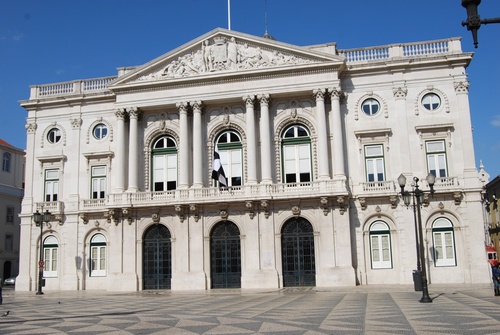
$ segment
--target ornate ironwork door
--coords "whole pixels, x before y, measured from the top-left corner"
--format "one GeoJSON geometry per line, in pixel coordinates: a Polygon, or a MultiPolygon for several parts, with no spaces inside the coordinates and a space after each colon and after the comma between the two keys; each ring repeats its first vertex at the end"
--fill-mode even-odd
{"type": "Polygon", "coordinates": [[[211,278],[212,288],[241,288],[241,265],[240,242],[240,233],[238,228],[234,223],[225,221],[218,224],[213,228],[211,236],[211,278]]]}
{"type": "Polygon", "coordinates": [[[282,229],[282,237],[281,241],[282,245],[283,282],[284,287],[297,286],[315,286],[315,265],[314,238],[312,225],[305,218],[293,218],[286,222],[282,229]]]}
{"type": "Polygon", "coordinates": [[[169,231],[164,225],[156,224],[147,230],[144,236],[143,247],[143,289],[171,289],[171,236],[169,231]]]}

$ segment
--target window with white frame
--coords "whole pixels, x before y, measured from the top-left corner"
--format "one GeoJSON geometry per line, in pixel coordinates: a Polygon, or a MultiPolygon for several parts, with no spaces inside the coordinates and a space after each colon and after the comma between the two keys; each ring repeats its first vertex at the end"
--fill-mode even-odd
{"type": "Polygon", "coordinates": [[[222,167],[227,180],[228,186],[239,186],[243,185],[243,152],[241,138],[238,132],[233,130],[229,130],[224,132],[217,138],[216,143],[222,167]]]}
{"type": "Polygon", "coordinates": [[[152,150],[152,170],[153,168],[152,179],[153,191],[160,191],[175,190],[177,187],[178,169],[177,164],[178,160],[177,151],[177,145],[174,139],[169,136],[164,136],[154,142],[152,150]]]}
{"type": "Polygon", "coordinates": [[[6,172],[10,172],[11,158],[11,154],[6,152],[3,154],[3,158],[2,171],[6,172]]]}
{"type": "Polygon", "coordinates": [[[14,212],[15,210],[13,206],[7,206],[6,211],[6,223],[11,224],[15,223],[14,222],[14,212]]]}
{"type": "Polygon", "coordinates": [[[91,197],[93,199],[104,199],[106,194],[106,166],[93,166],[91,169],[91,197]]]}
{"type": "Polygon", "coordinates": [[[383,145],[379,144],[380,145],[369,145],[365,146],[365,155],[366,173],[366,177],[368,182],[381,181],[385,181],[384,162],[384,156],[383,145]]]}
{"type": "Polygon", "coordinates": [[[367,98],[369,99],[364,100],[361,106],[362,111],[367,115],[372,116],[370,115],[374,115],[378,113],[380,109],[380,105],[378,101],[377,100],[372,98],[367,98]]]}
{"type": "Polygon", "coordinates": [[[444,218],[438,218],[433,222],[432,231],[433,238],[434,258],[435,266],[456,266],[456,260],[454,238],[454,232],[452,223],[448,219],[444,218]]]}
{"type": "Polygon", "coordinates": [[[311,141],[309,130],[301,125],[294,125],[284,130],[282,137],[283,169],[283,183],[293,183],[308,182],[312,181],[311,141]]]}
{"type": "Polygon", "coordinates": [[[439,108],[441,104],[441,100],[439,96],[437,94],[433,93],[428,93],[423,96],[422,100],[422,104],[427,110],[432,111],[433,111],[439,108]]]}
{"type": "Polygon", "coordinates": [[[58,259],[58,241],[54,236],[50,235],[50,236],[46,237],[43,243],[44,265],[43,277],[57,277],[58,259]]]}
{"type": "Polygon", "coordinates": [[[98,123],[94,128],[92,132],[94,137],[95,138],[99,140],[103,139],[107,136],[108,132],[108,129],[106,125],[102,123],[98,123]]]}
{"type": "Polygon", "coordinates": [[[90,244],[90,251],[91,255],[90,264],[90,276],[94,277],[99,276],[106,276],[106,238],[101,234],[95,234],[92,238],[90,244]]]}
{"type": "Polygon", "coordinates": [[[385,222],[381,221],[377,221],[371,224],[369,233],[370,239],[371,263],[372,269],[385,269],[392,268],[391,244],[390,231],[389,226],[385,222]]]}
{"type": "Polygon", "coordinates": [[[44,198],[46,202],[56,201],[58,200],[59,178],[59,170],[57,169],[49,169],[45,170],[45,189],[44,198]]]}
{"type": "Polygon", "coordinates": [[[448,177],[447,166],[446,149],[444,140],[437,140],[435,141],[426,141],[426,150],[428,170],[430,174],[431,173],[436,177],[448,177]]]}

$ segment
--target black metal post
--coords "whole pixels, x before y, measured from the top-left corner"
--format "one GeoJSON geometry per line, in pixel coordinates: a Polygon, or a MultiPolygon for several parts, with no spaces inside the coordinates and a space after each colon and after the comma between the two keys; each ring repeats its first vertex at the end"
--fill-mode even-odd
{"type": "Polygon", "coordinates": [[[416,200],[417,214],[419,235],[418,233],[419,241],[420,257],[421,269],[422,291],[422,297],[419,301],[422,303],[428,303],[432,302],[432,298],[430,298],[428,290],[428,286],[426,270],[425,253],[422,222],[421,215],[421,199],[424,193],[423,191],[419,189],[418,183],[419,179],[416,177],[414,177],[415,184],[414,197],[416,200]]]}
{"type": "Polygon", "coordinates": [[[482,24],[500,23],[500,18],[484,19],[481,20],[480,16],[478,12],[478,7],[482,0],[462,0],[461,2],[463,7],[467,9],[467,19],[462,22],[462,26],[466,26],[469,31],[471,31],[473,38],[473,42],[476,49],[478,46],[478,41],[477,32],[482,24]]]}
{"type": "Polygon", "coordinates": [[[50,220],[51,213],[47,210],[42,214],[37,210],[33,215],[33,219],[36,226],[40,225],[40,234],[39,238],[40,242],[40,247],[39,245],[40,252],[38,266],[39,270],[38,271],[38,289],[36,293],[38,295],[44,294],[42,290],[44,262],[43,243],[43,225],[44,221],[47,224],[50,220]]]}
{"type": "Polygon", "coordinates": [[[418,225],[417,215],[417,211],[415,203],[415,196],[416,195],[412,194],[412,203],[414,218],[414,224],[416,241],[416,245],[417,265],[417,270],[420,274],[421,272],[420,251],[420,241],[418,225]]]}
{"type": "Polygon", "coordinates": [[[38,290],[35,294],[40,295],[44,294],[42,291],[42,284],[43,274],[44,260],[43,262],[44,257],[43,252],[43,221],[42,221],[38,224],[40,224],[40,253],[39,260],[38,285],[38,290]]]}

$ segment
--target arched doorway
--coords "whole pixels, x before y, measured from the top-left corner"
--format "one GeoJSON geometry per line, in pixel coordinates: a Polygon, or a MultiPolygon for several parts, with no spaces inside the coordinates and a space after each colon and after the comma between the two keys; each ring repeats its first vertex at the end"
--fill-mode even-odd
{"type": "Polygon", "coordinates": [[[210,239],[211,257],[211,288],[241,288],[241,264],[240,241],[240,233],[238,227],[232,222],[226,221],[217,224],[212,230],[210,239]]]}
{"type": "Polygon", "coordinates": [[[282,229],[282,236],[281,240],[282,248],[283,282],[283,287],[298,286],[315,286],[315,263],[314,238],[312,225],[305,218],[292,218],[285,223],[282,229]]]}
{"type": "Polygon", "coordinates": [[[143,249],[143,287],[145,290],[150,289],[171,289],[171,261],[172,257],[171,252],[171,235],[169,230],[164,226],[159,224],[155,224],[148,229],[144,234],[143,249]]]}

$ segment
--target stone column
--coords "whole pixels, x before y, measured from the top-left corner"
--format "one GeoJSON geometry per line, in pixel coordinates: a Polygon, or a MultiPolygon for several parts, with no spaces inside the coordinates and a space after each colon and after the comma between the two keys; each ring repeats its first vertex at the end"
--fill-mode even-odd
{"type": "Polygon", "coordinates": [[[246,105],[246,120],[247,142],[247,165],[248,177],[247,184],[257,184],[257,176],[256,163],[257,159],[256,150],[255,118],[254,108],[254,104],[255,96],[246,96],[242,98],[246,105]]]}
{"type": "Polygon", "coordinates": [[[201,101],[195,101],[190,103],[193,110],[193,188],[203,188],[203,149],[202,132],[203,134],[202,125],[202,120],[201,116],[202,110],[202,105],[201,101]]]}
{"type": "Polygon", "coordinates": [[[344,148],[344,143],[342,127],[342,120],[340,108],[340,100],[341,92],[338,88],[330,89],[331,97],[332,114],[333,138],[333,166],[334,178],[341,179],[345,179],[344,148]]]}
{"type": "Polygon", "coordinates": [[[269,104],[269,94],[262,94],[257,97],[260,102],[260,111],[261,115],[260,122],[261,155],[261,183],[266,184],[272,184],[272,164],[271,149],[272,147],[270,133],[270,127],[269,104]]]}
{"type": "Polygon", "coordinates": [[[128,165],[129,169],[128,174],[128,187],[127,192],[138,192],[138,166],[139,162],[138,157],[138,119],[141,112],[135,107],[129,109],[129,156],[128,165]]]}
{"type": "Polygon", "coordinates": [[[318,153],[319,175],[319,180],[325,180],[329,179],[329,163],[327,158],[328,156],[328,145],[327,124],[325,112],[325,105],[324,96],[327,90],[323,89],[317,89],[313,91],[316,101],[316,115],[318,134],[318,153]]]}
{"type": "Polygon", "coordinates": [[[180,147],[179,154],[180,158],[179,175],[179,189],[184,189],[188,188],[189,178],[188,172],[189,170],[189,140],[188,117],[187,115],[188,111],[188,105],[186,102],[182,102],[175,105],[179,108],[180,130],[180,147]]]}
{"type": "Polygon", "coordinates": [[[117,145],[116,160],[116,166],[114,167],[115,183],[115,193],[122,193],[125,189],[125,172],[126,168],[125,163],[125,145],[126,141],[125,134],[125,119],[127,114],[125,109],[120,109],[115,112],[115,116],[117,117],[117,124],[116,141],[117,145]]]}

